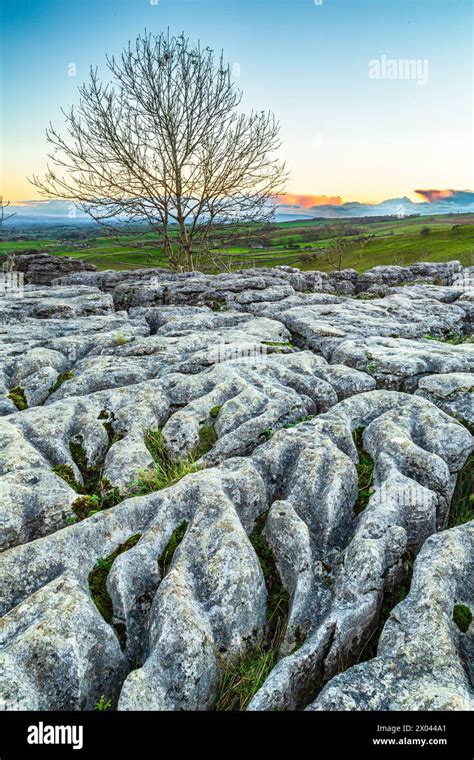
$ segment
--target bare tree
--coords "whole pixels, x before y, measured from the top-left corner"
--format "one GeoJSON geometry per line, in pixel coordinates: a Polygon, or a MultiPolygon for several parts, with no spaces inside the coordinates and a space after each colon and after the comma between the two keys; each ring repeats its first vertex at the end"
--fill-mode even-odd
{"type": "Polygon", "coordinates": [[[271,219],[275,209],[270,197],[281,194],[286,176],[284,166],[275,155],[280,145],[278,124],[270,112],[237,113],[242,95],[231,78],[230,67],[224,63],[223,54],[216,60],[212,49],[193,46],[185,36],[153,35],[145,32],[117,58],[106,58],[112,82],[102,83],[97,69],[91,69],[89,82],[79,88],[79,106],[63,112],[66,122],[66,133],[63,137],[51,124],[46,134],[54,150],[49,156],[54,165],[42,180],[35,175],[31,180],[44,196],[71,200],[102,225],[123,217],[130,221],[145,220],[160,235],[164,251],[172,267],[177,271],[197,269],[202,256],[207,252],[213,227],[217,223],[265,221],[271,219]]]}
{"type": "Polygon", "coordinates": [[[358,264],[361,260],[364,249],[367,245],[374,237],[374,235],[363,236],[353,240],[344,236],[339,234],[334,240],[330,246],[326,251],[326,260],[335,270],[340,271],[343,269],[346,262],[346,257],[350,256],[352,260],[352,266],[358,264]]]}
{"type": "Polygon", "coordinates": [[[345,258],[350,249],[350,241],[345,237],[338,235],[334,240],[326,251],[326,258],[328,263],[336,270],[341,271],[345,260],[345,258]]]}
{"type": "MultiPolygon", "coordinates": [[[[9,219],[16,215],[16,212],[10,213],[5,216],[5,209],[10,206],[10,201],[4,201],[2,196],[0,196],[0,238],[3,242],[3,224],[9,219]]],[[[9,273],[13,272],[15,268],[15,251],[11,251],[6,253],[6,260],[2,266],[3,271],[9,273]]]]}

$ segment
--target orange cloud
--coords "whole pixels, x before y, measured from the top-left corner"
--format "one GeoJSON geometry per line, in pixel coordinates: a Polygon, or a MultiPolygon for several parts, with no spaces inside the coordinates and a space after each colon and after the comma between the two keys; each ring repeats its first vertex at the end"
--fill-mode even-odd
{"type": "Polygon", "coordinates": [[[424,190],[420,189],[415,191],[415,193],[423,198],[430,203],[445,199],[450,198],[455,195],[455,191],[450,189],[442,190],[430,189],[424,190]]]}
{"type": "Polygon", "coordinates": [[[305,208],[309,208],[313,206],[330,205],[337,206],[343,204],[343,199],[339,196],[333,197],[329,197],[325,195],[298,195],[289,193],[277,196],[277,204],[294,205],[305,208]]]}

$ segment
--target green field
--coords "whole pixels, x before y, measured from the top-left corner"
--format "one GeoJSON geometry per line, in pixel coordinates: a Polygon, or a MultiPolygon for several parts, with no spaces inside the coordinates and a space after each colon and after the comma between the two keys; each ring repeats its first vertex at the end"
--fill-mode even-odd
{"type": "MultiPolygon", "coordinates": [[[[291,265],[306,270],[330,271],[336,267],[328,261],[327,253],[338,239],[348,241],[342,264],[343,268],[352,267],[360,271],[379,265],[397,264],[402,266],[421,261],[445,261],[457,259],[465,265],[474,264],[474,214],[424,217],[337,220],[319,219],[275,224],[268,226],[253,225],[248,228],[222,228],[215,232],[212,242],[212,255],[232,269],[255,266],[291,265]],[[429,232],[421,232],[428,226],[429,232]]],[[[47,251],[54,255],[69,255],[93,263],[99,270],[153,267],[166,267],[167,263],[155,233],[136,231],[118,236],[97,235],[94,228],[69,229],[67,237],[60,227],[52,229],[48,227],[45,232],[38,228],[28,238],[9,240],[7,231],[0,245],[0,253],[18,252],[32,248],[47,251]]],[[[213,271],[217,271],[220,265],[215,265],[213,271]]]]}

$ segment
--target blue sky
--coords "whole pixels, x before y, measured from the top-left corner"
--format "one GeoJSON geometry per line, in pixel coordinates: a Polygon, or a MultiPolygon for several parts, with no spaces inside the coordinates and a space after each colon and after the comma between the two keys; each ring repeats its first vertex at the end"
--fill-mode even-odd
{"type": "Polygon", "coordinates": [[[217,51],[223,48],[228,61],[241,67],[237,82],[244,92],[243,108],[271,108],[281,122],[283,142],[282,153],[290,169],[289,193],[323,195],[370,201],[412,193],[416,187],[472,189],[472,54],[470,2],[466,0],[324,0],[320,6],[312,0],[161,0],[156,4],[146,0],[3,0],[2,91],[2,130],[3,136],[2,179],[3,195],[15,201],[38,197],[24,176],[45,169],[47,147],[43,132],[49,121],[61,125],[60,109],[77,101],[77,87],[86,77],[91,63],[104,71],[105,53],[115,53],[144,30],[182,32],[217,51]],[[375,80],[368,77],[370,59],[395,58],[428,60],[428,81],[424,86],[413,80],[375,80]],[[68,64],[76,65],[76,77],[68,76],[68,64]]]}

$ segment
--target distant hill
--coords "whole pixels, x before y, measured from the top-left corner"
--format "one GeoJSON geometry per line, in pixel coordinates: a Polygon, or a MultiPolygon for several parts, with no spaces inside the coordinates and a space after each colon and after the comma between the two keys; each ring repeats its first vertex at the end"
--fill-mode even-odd
{"type": "MultiPolygon", "coordinates": [[[[318,205],[307,207],[291,204],[279,204],[276,211],[275,222],[285,222],[316,218],[336,219],[386,216],[405,217],[416,215],[428,215],[474,213],[474,193],[467,191],[455,191],[452,197],[415,203],[406,197],[388,199],[376,204],[368,204],[355,201],[343,203],[339,205],[318,205]]],[[[16,215],[7,222],[13,226],[25,226],[41,224],[58,225],[94,224],[90,217],[67,201],[53,200],[49,201],[29,201],[22,205],[11,205],[7,211],[16,215]]]]}
{"type": "Polygon", "coordinates": [[[366,204],[358,202],[349,202],[338,205],[320,205],[307,208],[291,205],[279,204],[276,216],[276,221],[289,221],[314,217],[339,219],[372,216],[395,216],[402,217],[414,215],[426,215],[474,213],[474,193],[465,191],[455,193],[452,198],[447,198],[430,202],[423,202],[415,203],[407,197],[388,199],[376,204],[366,204]]]}

